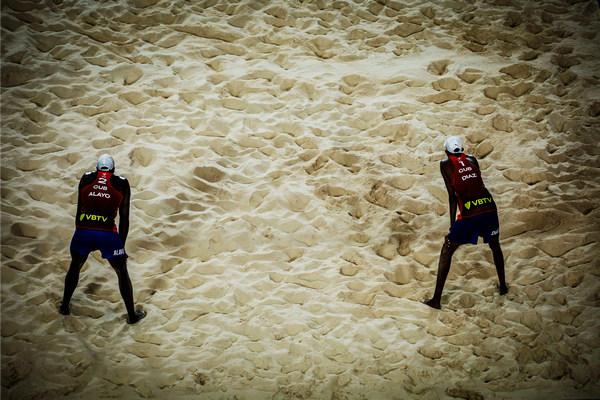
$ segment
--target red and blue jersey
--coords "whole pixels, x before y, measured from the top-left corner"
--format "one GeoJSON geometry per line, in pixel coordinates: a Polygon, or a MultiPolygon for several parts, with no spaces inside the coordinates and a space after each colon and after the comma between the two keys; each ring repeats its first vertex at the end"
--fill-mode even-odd
{"type": "Polygon", "coordinates": [[[127,180],[110,172],[98,171],[85,173],[81,180],[79,185],[78,204],[78,208],[76,216],[76,228],[117,232],[115,221],[118,212],[126,196],[129,196],[130,190],[129,184],[127,180]]]}
{"type": "Polygon", "coordinates": [[[452,164],[453,168],[450,183],[458,200],[459,212],[457,218],[458,220],[490,212],[497,212],[496,205],[490,193],[485,186],[482,179],[479,167],[473,162],[463,153],[457,155],[449,154],[448,157],[452,164]]]}

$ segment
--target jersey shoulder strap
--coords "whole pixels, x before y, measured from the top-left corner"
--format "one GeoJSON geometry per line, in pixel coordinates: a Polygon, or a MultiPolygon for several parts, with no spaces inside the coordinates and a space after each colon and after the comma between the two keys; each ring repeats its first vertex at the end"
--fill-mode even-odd
{"type": "Polygon", "coordinates": [[[90,171],[85,173],[84,174],[80,180],[80,187],[82,187],[92,183],[96,179],[97,175],[97,171],[90,171]]]}
{"type": "Polygon", "coordinates": [[[128,192],[130,190],[130,186],[128,181],[125,177],[112,174],[110,181],[111,185],[121,192],[124,193],[128,192]]]}

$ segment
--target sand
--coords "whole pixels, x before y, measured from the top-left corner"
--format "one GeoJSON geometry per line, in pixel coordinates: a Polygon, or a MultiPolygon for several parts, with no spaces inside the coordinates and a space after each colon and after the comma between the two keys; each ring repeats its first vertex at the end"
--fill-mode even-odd
{"type": "Polygon", "coordinates": [[[571,399],[600,397],[600,249],[600,118],[600,19],[596,1],[279,1],[28,1],[8,0],[2,2],[2,222],[2,399],[407,399],[571,399]],[[127,326],[115,274],[97,252],[89,258],[72,301],[72,316],[56,313],[69,260],[68,246],[73,232],[77,181],[106,151],[114,156],[118,173],[128,178],[132,187],[131,226],[127,249],[136,302],[149,313],[139,325],[127,326]],[[447,197],[439,169],[445,135],[464,136],[468,152],[479,158],[485,181],[500,209],[501,235],[510,293],[499,297],[491,253],[487,245],[463,246],[456,252],[439,312],[420,303],[433,293],[439,251],[449,223],[447,197]]]}

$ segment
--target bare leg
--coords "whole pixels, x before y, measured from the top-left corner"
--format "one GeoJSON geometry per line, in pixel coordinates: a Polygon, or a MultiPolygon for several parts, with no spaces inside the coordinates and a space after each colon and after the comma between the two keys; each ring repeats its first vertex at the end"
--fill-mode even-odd
{"type": "Polygon", "coordinates": [[[489,243],[491,249],[493,254],[493,257],[497,272],[499,281],[499,290],[501,295],[508,293],[508,289],[505,278],[504,260],[498,237],[494,237],[489,243]]]}
{"type": "Polygon", "coordinates": [[[131,281],[128,274],[126,262],[126,257],[117,257],[108,261],[117,274],[120,292],[126,307],[128,315],[127,323],[134,324],[146,316],[145,311],[136,311],[134,307],[133,292],[131,281]]]}
{"type": "Polygon", "coordinates": [[[441,299],[443,288],[449,272],[452,256],[460,244],[452,242],[446,237],[442,247],[439,260],[435,291],[433,297],[424,303],[433,308],[441,309],[441,299]]]}
{"type": "Polygon", "coordinates": [[[83,256],[75,252],[71,251],[71,255],[72,259],[69,269],[65,278],[65,282],[63,298],[62,302],[59,308],[59,312],[64,315],[69,315],[70,313],[69,305],[73,294],[77,286],[81,269],[87,259],[87,255],[83,256]]]}

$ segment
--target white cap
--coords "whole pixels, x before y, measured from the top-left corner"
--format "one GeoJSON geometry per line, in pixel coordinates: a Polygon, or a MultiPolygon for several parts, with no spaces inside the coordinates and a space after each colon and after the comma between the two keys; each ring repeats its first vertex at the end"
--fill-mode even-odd
{"type": "Polygon", "coordinates": [[[451,136],[446,139],[445,144],[445,148],[449,153],[456,154],[462,153],[464,151],[462,139],[459,137],[455,136],[451,136]]]}
{"type": "Polygon", "coordinates": [[[113,171],[115,167],[114,166],[114,162],[113,158],[109,155],[108,154],[104,154],[99,157],[97,164],[97,170],[104,171],[113,171]]]}

